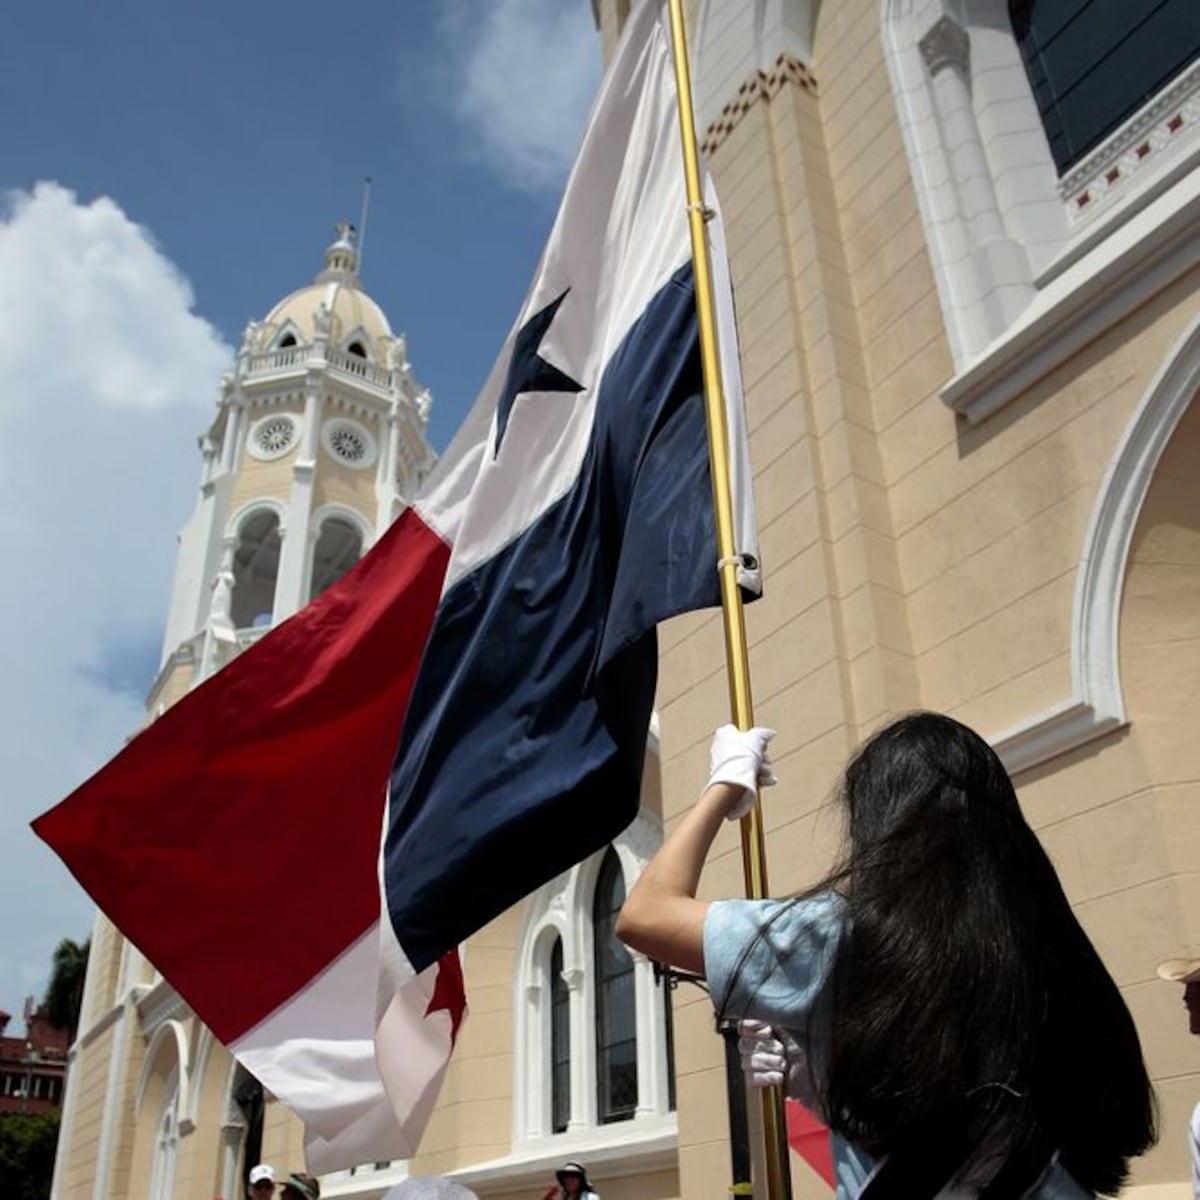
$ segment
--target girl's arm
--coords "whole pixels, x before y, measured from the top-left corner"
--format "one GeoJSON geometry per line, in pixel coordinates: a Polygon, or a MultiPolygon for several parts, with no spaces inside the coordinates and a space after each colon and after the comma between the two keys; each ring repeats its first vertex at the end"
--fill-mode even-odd
{"type": "Polygon", "coordinates": [[[774,732],[759,728],[741,731],[726,725],[717,731],[711,753],[712,772],[706,790],[666,839],[628,895],[617,923],[616,934],[628,945],[654,959],[700,974],[704,972],[703,929],[708,903],[695,898],[703,864],[723,820],[746,815],[756,798],[756,786],[774,783],[765,749],[774,732]]]}
{"type": "Polygon", "coordinates": [[[743,796],[742,786],[719,782],[707,788],[695,805],[689,810],[651,860],[625,900],[616,927],[617,936],[629,946],[658,961],[700,974],[704,972],[703,949],[703,923],[709,903],[695,898],[702,867],[717,832],[730,810],[743,796]]]}

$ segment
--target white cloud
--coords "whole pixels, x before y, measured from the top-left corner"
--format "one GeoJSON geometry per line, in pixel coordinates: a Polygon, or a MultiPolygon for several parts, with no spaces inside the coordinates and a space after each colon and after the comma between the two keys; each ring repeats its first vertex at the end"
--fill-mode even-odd
{"type": "Polygon", "coordinates": [[[26,990],[41,991],[54,945],[61,936],[81,938],[91,930],[92,906],[59,863],[28,829],[28,822],[98,768],[141,723],[144,693],[157,662],[178,530],[193,502],[200,464],[195,438],[212,417],[217,381],[232,355],[213,328],[193,312],[191,287],[148,235],[106,197],[84,204],[62,186],[46,183],[0,200],[0,544],[4,569],[0,600],[0,758],[5,768],[0,800],[0,911],[8,914],[0,955],[0,1006],[17,1012],[26,990]]]}
{"type": "Polygon", "coordinates": [[[436,71],[435,93],[449,106],[470,151],[481,157],[508,185],[533,193],[558,191],[575,154],[601,76],[600,43],[588,3],[557,0],[442,0],[437,27],[443,59],[436,71]]]}

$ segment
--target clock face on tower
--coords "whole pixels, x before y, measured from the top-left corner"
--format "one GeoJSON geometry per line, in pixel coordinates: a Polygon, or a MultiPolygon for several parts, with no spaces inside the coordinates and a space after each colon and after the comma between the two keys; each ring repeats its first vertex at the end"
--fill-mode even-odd
{"type": "Polygon", "coordinates": [[[251,426],[248,436],[247,449],[252,457],[261,461],[270,461],[283,457],[295,446],[298,440],[299,424],[296,415],[289,413],[276,413],[261,419],[251,426]]]}

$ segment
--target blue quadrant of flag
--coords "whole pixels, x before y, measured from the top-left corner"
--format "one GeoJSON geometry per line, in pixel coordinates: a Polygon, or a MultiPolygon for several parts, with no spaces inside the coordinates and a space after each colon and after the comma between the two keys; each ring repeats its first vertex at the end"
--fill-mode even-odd
{"type": "Polygon", "coordinates": [[[587,453],[575,485],[512,543],[454,585],[442,599],[425,653],[391,779],[391,819],[384,846],[386,902],[395,933],[413,967],[419,971],[537,885],[590,854],[619,833],[635,816],[657,670],[655,622],[681,611],[720,603],[692,271],[688,262],[660,289],[604,367],[587,453]]]}

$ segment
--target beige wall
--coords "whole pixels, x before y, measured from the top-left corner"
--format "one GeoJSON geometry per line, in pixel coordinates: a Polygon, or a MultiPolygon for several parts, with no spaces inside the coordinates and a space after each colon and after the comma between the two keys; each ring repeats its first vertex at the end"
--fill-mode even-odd
{"type": "MultiPolygon", "coordinates": [[[[317,451],[317,469],[314,476],[313,509],[328,503],[338,503],[354,508],[373,526],[376,507],[376,464],[358,471],[335,460],[321,448],[317,451]]],[[[376,439],[379,455],[386,454],[386,430],[381,429],[378,422],[364,419],[362,413],[355,413],[351,418],[365,425],[376,439]]],[[[321,422],[340,416],[343,410],[334,405],[326,404],[321,422]]]]}
{"type": "Polygon", "coordinates": [[[241,444],[237,448],[239,467],[230,498],[228,511],[232,517],[250,502],[264,498],[272,498],[286,504],[289,498],[297,451],[296,447],[279,458],[269,461],[260,461],[245,452],[246,437],[250,427],[269,414],[287,412],[301,417],[303,413],[303,404],[300,398],[289,402],[260,407],[251,406],[246,410],[240,429],[241,444]]]}
{"type": "Polygon", "coordinates": [[[79,1050],[70,1067],[74,1112],[71,1150],[63,1177],[57,1181],[59,1192],[67,1200],[92,1196],[91,1185],[95,1174],[98,1157],[108,1070],[114,1033],[111,1027],[89,1045],[79,1050]]]}
{"type": "Polygon", "coordinates": [[[1156,963],[1197,944],[1200,913],[1200,781],[1200,750],[1189,714],[1200,691],[1200,480],[1194,468],[1200,448],[1200,408],[1188,409],[1160,464],[1139,519],[1130,556],[1121,615],[1121,669],[1131,726],[1077,753],[1060,771],[1043,770],[1021,787],[1022,800],[1058,868],[1069,897],[1123,991],[1139,1025],[1146,1058],[1162,1104],[1163,1134],[1160,1149],[1138,1166],[1138,1182],[1177,1180],[1186,1175],[1185,1128],[1192,1107],[1200,1098],[1200,1039],[1188,1035],[1181,988],[1155,978],[1156,963]]]}
{"type": "MultiPolygon", "coordinates": [[[[937,395],[954,372],[882,51],[878,3],[850,0],[820,7],[814,88],[792,83],[753,104],[711,156],[732,254],[767,595],[747,613],[757,719],[779,729],[776,758],[784,785],[764,798],[772,889],[781,894],[809,883],[828,864],[842,829],[830,795],[850,748],[889,715],[917,705],[944,709],[993,735],[1071,696],[1071,620],[1079,557],[1102,477],[1138,404],[1196,311],[1197,272],[1183,277],[977,428],[955,417],[937,395]]],[[[1136,1166],[1137,1184],[1183,1180],[1182,1123],[1200,1092],[1200,1041],[1187,1038],[1177,991],[1153,979],[1155,962],[1199,942],[1200,814],[1192,698],[1197,694],[1195,533],[1199,512],[1195,419],[1188,415],[1160,468],[1138,526],[1122,613],[1122,662],[1130,727],[1018,778],[1022,801],[1063,875],[1064,885],[1135,1013],[1164,1108],[1163,1146],[1136,1166]]],[[[681,618],[664,631],[659,701],[668,823],[688,805],[703,781],[710,730],[727,716],[718,618],[681,618]]],[[[720,1055],[706,1003],[677,996],[682,1191],[691,1196],[727,1167],[720,1055]]],[[[707,896],[741,892],[738,839],[726,830],[703,882],[707,896]]]]}

